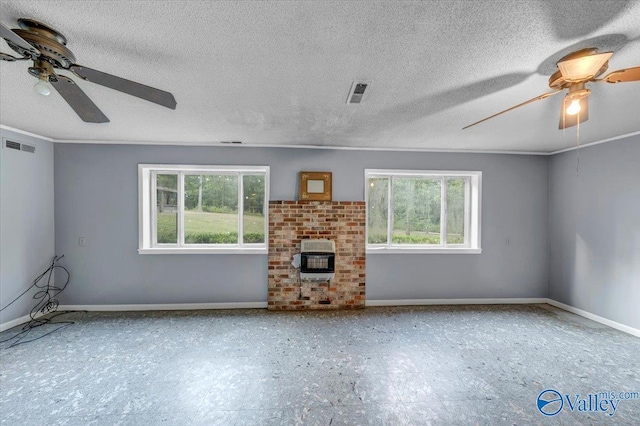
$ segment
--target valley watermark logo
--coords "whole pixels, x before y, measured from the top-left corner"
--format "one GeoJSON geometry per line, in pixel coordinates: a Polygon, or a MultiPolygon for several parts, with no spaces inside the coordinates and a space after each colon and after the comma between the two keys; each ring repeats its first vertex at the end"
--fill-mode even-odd
{"type": "Polygon", "coordinates": [[[607,391],[582,395],[580,394],[564,394],[554,389],[546,389],[539,394],[537,400],[537,408],[543,415],[551,417],[560,413],[563,409],[567,409],[572,412],[595,413],[601,413],[612,417],[617,411],[621,401],[626,400],[636,400],[640,399],[640,392],[619,392],[607,391]]]}
{"type": "Polygon", "coordinates": [[[564,401],[562,395],[558,391],[551,389],[547,389],[540,393],[537,399],[537,406],[539,411],[543,414],[547,416],[554,416],[559,413],[562,409],[564,405],[564,401]]]}

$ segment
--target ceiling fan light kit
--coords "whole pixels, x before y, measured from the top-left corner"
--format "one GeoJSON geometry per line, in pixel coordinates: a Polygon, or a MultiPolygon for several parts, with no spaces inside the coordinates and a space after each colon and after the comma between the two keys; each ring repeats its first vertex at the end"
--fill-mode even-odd
{"type": "Polygon", "coordinates": [[[52,91],[47,83],[51,84],[84,122],[103,123],[110,121],[78,86],[73,80],[66,76],[57,74],[57,70],[70,71],[81,79],[113,89],[157,104],[174,110],[177,105],[174,97],[171,93],[82,66],[77,64],[75,56],[66,46],[67,42],[66,37],[56,30],[41,22],[31,19],[18,19],[19,29],[10,29],[0,22],[0,36],[5,39],[9,47],[21,56],[17,57],[0,52],[0,59],[11,62],[22,60],[33,60],[33,66],[28,68],[29,74],[37,78],[38,82],[33,86],[36,93],[46,96],[52,91]]]}
{"type": "Polygon", "coordinates": [[[602,74],[606,69],[602,69],[614,52],[606,52],[599,54],[588,54],[585,56],[580,56],[574,59],[563,59],[557,63],[558,68],[565,82],[583,82],[602,74]]]}
{"type": "Polygon", "coordinates": [[[571,127],[588,120],[588,99],[591,92],[586,86],[587,83],[598,82],[614,83],[640,81],[640,66],[613,71],[603,78],[598,78],[608,70],[608,62],[614,52],[599,53],[597,48],[585,48],[567,55],[557,62],[558,70],[549,77],[549,87],[553,90],[464,127],[463,130],[515,109],[546,98],[566,90],[567,92],[563,101],[560,113],[559,129],[571,127]]]}
{"type": "Polygon", "coordinates": [[[573,99],[575,100],[572,100],[570,105],[566,108],[566,113],[570,115],[575,115],[579,113],[581,109],[580,101],[577,99],[573,99]]]}
{"type": "Polygon", "coordinates": [[[42,96],[46,96],[50,95],[51,91],[50,87],[48,86],[46,81],[41,79],[39,79],[37,83],[34,86],[34,91],[38,94],[42,96]]]}
{"type": "Polygon", "coordinates": [[[569,87],[569,91],[565,97],[563,104],[563,108],[566,114],[573,115],[577,114],[584,109],[586,110],[587,97],[591,94],[590,90],[585,88],[585,83],[578,83],[569,87]]]}

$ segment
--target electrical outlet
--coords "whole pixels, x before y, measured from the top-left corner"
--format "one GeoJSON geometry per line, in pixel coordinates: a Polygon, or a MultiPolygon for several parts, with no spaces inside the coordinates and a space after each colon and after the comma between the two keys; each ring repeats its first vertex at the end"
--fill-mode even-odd
{"type": "Polygon", "coordinates": [[[79,241],[79,246],[84,247],[86,244],[86,238],[84,237],[80,237],[78,243],[79,241]]]}

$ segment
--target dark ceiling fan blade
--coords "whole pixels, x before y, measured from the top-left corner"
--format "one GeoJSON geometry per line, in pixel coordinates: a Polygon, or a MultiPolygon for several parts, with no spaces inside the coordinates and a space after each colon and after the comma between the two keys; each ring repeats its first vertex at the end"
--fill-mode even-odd
{"type": "Polygon", "coordinates": [[[0,60],[8,61],[9,62],[13,62],[18,60],[27,59],[25,58],[18,58],[11,55],[0,52],[0,60]]]}
{"type": "Polygon", "coordinates": [[[613,71],[603,78],[595,81],[605,81],[609,83],[615,83],[635,81],[640,81],[640,67],[634,67],[613,71]]]}
{"type": "Polygon", "coordinates": [[[177,104],[175,98],[171,93],[138,83],[118,77],[79,65],[72,65],[70,68],[73,73],[86,80],[139,98],[152,102],[171,109],[175,109],[177,104]]]}
{"type": "Polygon", "coordinates": [[[83,121],[93,123],[103,123],[110,121],[95,104],[91,100],[77,85],[74,81],[65,76],[59,75],[51,78],[50,82],[56,90],[73,109],[83,121]]]}
{"type": "Polygon", "coordinates": [[[463,127],[463,130],[498,116],[505,113],[534,102],[540,100],[541,100],[558,93],[563,90],[555,90],[557,91],[548,92],[519,104],[505,110],[483,119],[469,125],[463,127]]]}
{"type": "Polygon", "coordinates": [[[0,36],[9,42],[14,44],[21,48],[26,50],[37,56],[41,53],[34,48],[34,47],[21,37],[19,36],[10,29],[0,22],[0,36]]]}
{"type": "Polygon", "coordinates": [[[571,115],[571,114],[566,113],[567,107],[568,108],[572,101],[572,99],[565,97],[562,103],[561,112],[560,110],[559,129],[561,130],[566,128],[575,126],[579,123],[582,123],[588,120],[589,116],[588,111],[589,106],[588,101],[588,96],[579,99],[580,107],[580,111],[576,114],[571,115]]]}

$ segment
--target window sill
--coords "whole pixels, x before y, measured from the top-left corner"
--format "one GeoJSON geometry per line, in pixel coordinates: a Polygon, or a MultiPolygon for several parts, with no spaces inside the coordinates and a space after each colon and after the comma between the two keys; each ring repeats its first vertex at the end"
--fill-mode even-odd
{"type": "Polygon", "coordinates": [[[412,247],[381,247],[377,248],[366,248],[366,254],[480,254],[483,250],[479,248],[446,248],[440,247],[436,248],[412,247]]]}
{"type": "Polygon", "coordinates": [[[175,248],[177,247],[165,248],[154,247],[152,248],[142,248],[138,249],[138,253],[142,255],[157,254],[268,254],[268,250],[266,247],[254,248],[243,247],[241,248],[214,248],[210,247],[202,248],[175,248]]]}

